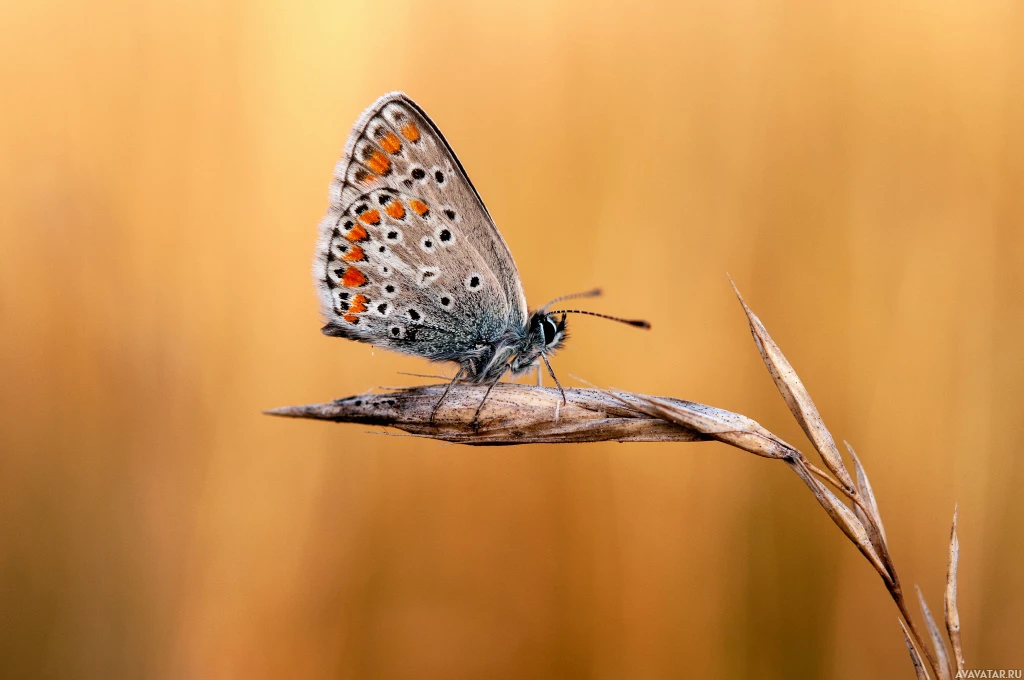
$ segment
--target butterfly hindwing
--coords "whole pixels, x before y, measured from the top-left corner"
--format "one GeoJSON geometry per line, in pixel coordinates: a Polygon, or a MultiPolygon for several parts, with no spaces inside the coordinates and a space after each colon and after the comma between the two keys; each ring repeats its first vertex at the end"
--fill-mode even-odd
{"type": "Polygon", "coordinates": [[[322,222],[313,271],[327,324],[325,332],[437,360],[460,360],[475,347],[525,323],[526,302],[512,256],[471,182],[443,136],[422,110],[402,93],[389,93],[373,104],[357,122],[334,174],[329,212],[322,222]]]}

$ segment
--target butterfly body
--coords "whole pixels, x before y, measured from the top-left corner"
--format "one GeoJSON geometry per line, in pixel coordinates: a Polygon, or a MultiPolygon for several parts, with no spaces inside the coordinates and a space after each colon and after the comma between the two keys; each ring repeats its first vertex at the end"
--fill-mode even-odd
{"type": "MultiPolygon", "coordinates": [[[[488,382],[496,379],[509,370],[514,376],[524,373],[535,365],[541,355],[549,355],[561,346],[566,336],[564,319],[560,321],[549,315],[541,313],[531,316],[531,323],[522,327],[510,328],[495,336],[488,337],[481,335],[458,344],[445,340],[439,342],[432,336],[420,338],[421,331],[428,334],[433,330],[415,326],[407,329],[407,339],[410,332],[413,337],[406,346],[393,349],[440,362],[448,361],[460,364],[460,378],[469,382],[488,382]]],[[[329,323],[321,330],[327,335],[356,339],[350,330],[340,325],[329,323]]]]}
{"type": "Polygon", "coordinates": [[[507,372],[522,374],[561,346],[566,336],[565,318],[542,308],[530,314],[513,257],[467,174],[440,131],[422,109],[400,91],[380,97],[357,121],[333,176],[328,213],[320,223],[313,273],[326,323],[322,332],[441,362],[456,362],[460,367],[458,378],[473,382],[495,382],[507,372]]]}

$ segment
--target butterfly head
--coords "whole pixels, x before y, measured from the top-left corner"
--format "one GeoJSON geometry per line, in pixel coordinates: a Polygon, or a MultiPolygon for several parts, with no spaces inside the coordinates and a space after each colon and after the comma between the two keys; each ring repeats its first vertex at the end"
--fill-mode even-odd
{"type": "Polygon", "coordinates": [[[538,352],[546,354],[551,353],[561,347],[567,337],[566,324],[566,314],[562,314],[560,319],[553,313],[549,313],[542,310],[536,312],[532,315],[528,324],[530,335],[530,347],[536,348],[538,352]]]}
{"type": "Polygon", "coordinates": [[[514,373],[520,373],[534,364],[543,355],[549,355],[561,347],[567,337],[566,324],[566,315],[562,314],[560,318],[554,313],[549,313],[542,309],[535,312],[531,315],[526,327],[527,333],[520,351],[513,361],[511,368],[514,373]]]}
{"type": "Polygon", "coordinates": [[[532,332],[535,337],[534,344],[543,347],[545,352],[552,352],[561,346],[567,336],[566,329],[566,314],[562,314],[560,319],[556,319],[555,314],[549,313],[535,313],[531,320],[532,332]]]}

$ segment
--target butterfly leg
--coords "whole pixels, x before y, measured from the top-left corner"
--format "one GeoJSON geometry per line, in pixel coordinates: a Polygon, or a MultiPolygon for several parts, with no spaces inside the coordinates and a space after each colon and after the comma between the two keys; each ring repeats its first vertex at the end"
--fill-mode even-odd
{"type": "Polygon", "coordinates": [[[534,364],[536,375],[536,381],[537,387],[543,387],[542,374],[541,368],[539,364],[534,364]]]}
{"type": "Polygon", "coordinates": [[[433,408],[430,415],[429,422],[433,425],[436,413],[454,385],[463,377],[465,371],[464,367],[460,367],[460,369],[449,383],[433,408]]]}
{"type": "MultiPolygon", "coordinates": [[[[546,366],[549,374],[555,382],[561,392],[563,405],[568,403],[565,392],[545,355],[541,354],[541,358],[546,366]]],[[[538,368],[538,376],[539,374],[539,366],[538,368]]]]}
{"type": "Polygon", "coordinates": [[[479,429],[479,424],[478,417],[490,393],[494,387],[496,385],[509,369],[509,365],[506,365],[501,373],[499,373],[493,381],[489,385],[482,399],[475,412],[471,425],[475,429],[479,429]]]}

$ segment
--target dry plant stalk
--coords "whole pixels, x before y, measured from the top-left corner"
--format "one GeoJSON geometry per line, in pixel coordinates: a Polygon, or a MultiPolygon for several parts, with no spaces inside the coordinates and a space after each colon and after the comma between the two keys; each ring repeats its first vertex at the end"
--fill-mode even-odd
{"type": "MultiPolygon", "coordinates": [[[[499,382],[492,390],[475,426],[472,419],[487,389],[486,385],[459,384],[452,387],[432,421],[431,414],[447,385],[434,385],[406,388],[390,393],[358,395],[323,404],[280,408],[267,412],[274,415],[396,427],[412,434],[450,442],[474,445],[504,445],[534,443],[577,443],[603,441],[704,441],[712,438],[695,430],[643,413],[620,402],[622,395],[596,390],[567,389],[565,405],[559,390],[499,382]]],[[[711,409],[724,415],[730,412],[711,409]]],[[[689,402],[673,402],[684,406],[689,402]]]]}
{"type": "Polygon", "coordinates": [[[845,443],[855,473],[851,476],[831,435],[798,375],[735,287],[757,347],[774,382],[826,469],[818,468],[800,451],[746,416],[700,403],[626,392],[591,389],[566,389],[566,403],[558,390],[511,383],[496,384],[477,420],[473,418],[487,387],[468,384],[454,385],[435,415],[434,410],[446,384],[401,388],[391,392],[364,394],[321,404],[278,408],[267,413],[273,415],[395,427],[418,436],[471,445],[508,445],[534,443],[576,443],[602,441],[718,441],[762,457],[780,459],[805,483],[823,509],[878,572],[899,611],[899,621],[918,679],[951,680],[964,666],[960,634],[956,581],[959,551],[956,510],[952,525],[944,604],[946,633],[954,654],[951,660],[943,637],[919,589],[918,596],[931,644],[927,646],[912,617],[890,552],[879,508],[867,475],[851,445],[845,443]]]}

